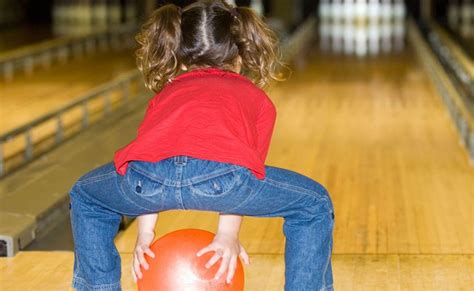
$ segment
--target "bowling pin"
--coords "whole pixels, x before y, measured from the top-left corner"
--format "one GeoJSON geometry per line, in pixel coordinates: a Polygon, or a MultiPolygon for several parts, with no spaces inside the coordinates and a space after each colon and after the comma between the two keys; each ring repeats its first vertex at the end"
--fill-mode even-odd
{"type": "Polygon", "coordinates": [[[348,22],[344,23],[344,34],[343,38],[344,48],[344,53],[347,55],[351,55],[354,53],[355,47],[355,26],[353,22],[348,22]]]}
{"type": "Polygon", "coordinates": [[[367,23],[368,9],[366,1],[367,0],[356,0],[355,7],[356,22],[360,25],[365,25],[366,21],[367,23]]]}
{"type": "Polygon", "coordinates": [[[380,27],[379,23],[374,22],[370,22],[368,26],[369,50],[370,55],[377,56],[380,52],[380,38],[381,36],[380,27]]]}
{"type": "Polygon", "coordinates": [[[398,52],[402,51],[405,45],[405,37],[406,31],[405,22],[401,21],[398,21],[394,23],[393,30],[393,39],[394,49],[397,53],[398,52]]]}
{"type": "Polygon", "coordinates": [[[367,26],[363,25],[358,25],[355,29],[355,51],[357,56],[359,57],[363,57],[367,55],[368,51],[368,31],[367,26]]]}
{"type": "Polygon", "coordinates": [[[394,13],[393,32],[393,38],[394,50],[398,52],[402,51],[404,47],[405,41],[405,24],[406,10],[405,5],[402,0],[395,0],[394,5],[394,10],[393,15],[394,13]]]}
{"type": "Polygon", "coordinates": [[[380,22],[381,14],[381,7],[380,0],[369,0],[368,7],[368,15],[369,23],[378,25],[381,21],[380,22]]]}
{"type": "Polygon", "coordinates": [[[263,15],[264,9],[263,5],[262,0],[253,0],[251,3],[251,8],[255,10],[256,11],[258,15],[263,15]]]}
{"type": "Polygon", "coordinates": [[[354,13],[354,9],[355,3],[354,5],[354,0],[344,0],[343,5],[343,22],[347,25],[349,22],[352,26],[352,22],[353,24],[355,14],[354,13]]]}
{"type": "Polygon", "coordinates": [[[342,0],[333,0],[332,4],[331,5],[331,10],[330,17],[331,17],[333,22],[342,22],[343,12],[343,7],[342,0]]]}
{"type": "Polygon", "coordinates": [[[384,22],[391,22],[392,20],[392,5],[391,0],[382,0],[381,5],[381,14],[381,21],[384,22]]]}
{"type": "Polygon", "coordinates": [[[394,20],[395,22],[400,21],[404,21],[406,16],[406,8],[404,3],[403,0],[394,0],[393,7],[393,12],[394,20]]]}
{"type": "Polygon", "coordinates": [[[320,21],[329,21],[331,14],[331,7],[329,1],[330,0],[321,0],[319,4],[318,14],[319,16],[320,21]]]}
{"type": "Polygon", "coordinates": [[[382,49],[384,53],[390,53],[392,50],[392,23],[387,21],[383,21],[381,25],[381,33],[382,49]]]}
{"type": "Polygon", "coordinates": [[[327,17],[325,18],[320,18],[319,29],[320,47],[322,51],[327,51],[330,49],[331,37],[331,23],[327,17]]]}
{"type": "Polygon", "coordinates": [[[342,52],[343,42],[344,30],[342,22],[338,21],[334,21],[336,22],[331,22],[331,30],[332,44],[332,48],[333,52],[338,53],[342,52]]]}

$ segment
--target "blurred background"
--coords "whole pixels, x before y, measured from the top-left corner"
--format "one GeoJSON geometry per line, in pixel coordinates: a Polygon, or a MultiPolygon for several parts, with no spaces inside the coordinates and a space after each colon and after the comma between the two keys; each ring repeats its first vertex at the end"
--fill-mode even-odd
{"type": "MultiPolygon", "coordinates": [[[[471,290],[474,283],[474,234],[472,226],[474,212],[474,0],[293,0],[227,0],[232,4],[251,7],[277,32],[281,42],[282,55],[293,71],[286,82],[265,88],[278,110],[277,122],[267,163],[300,172],[320,182],[329,189],[336,208],[334,256],[335,286],[337,290],[471,290]]],[[[116,0],[0,0],[0,258],[0,290],[68,290],[70,281],[74,246],[69,220],[68,190],[82,174],[111,160],[114,152],[134,138],[148,101],[155,94],[145,89],[135,64],[134,51],[137,47],[134,37],[151,12],[162,4],[171,3],[184,6],[194,1],[116,0]],[[34,264],[55,272],[38,271],[34,264]]],[[[247,272],[246,290],[282,290],[284,241],[280,220],[247,218],[242,228],[241,239],[256,263],[247,272]]],[[[170,212],[160,216],[157,235],[188,226],[215,231],[216,216],[210,213],[170,212]]],[[[123,259],[124,289],[135,290],[128,270],[137,229],[133,218],[124,216],[116,242],[123,259]]]]}

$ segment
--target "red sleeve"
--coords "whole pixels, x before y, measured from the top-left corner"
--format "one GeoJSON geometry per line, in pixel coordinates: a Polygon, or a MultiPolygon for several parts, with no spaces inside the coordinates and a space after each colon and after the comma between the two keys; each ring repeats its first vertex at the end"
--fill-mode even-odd
{"type": "Polygon", "coordinates": [[[265,162],[268,151],[275,123],[276,115],[276,110],[274,105],[270,102],[265,102],[259,114],[256,125],[257,131],[257,150],[263,162],[265,162]]]}

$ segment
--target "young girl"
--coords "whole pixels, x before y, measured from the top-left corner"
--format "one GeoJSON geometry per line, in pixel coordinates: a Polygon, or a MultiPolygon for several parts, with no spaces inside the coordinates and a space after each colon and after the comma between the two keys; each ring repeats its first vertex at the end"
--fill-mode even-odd
{"type": "Polygon", "coordinates": [[[113,163],[106,164],[82,176],[71,189],[71,217],[75,246],[73,286],[79,290],[121,290],[121,259],[113,241],[123,215],[138,217],[138,234],[133,260],[132,273],[136,281],[143,277],[140,268],[148,269],[144,255],[155,256],[148,247],[154,238],[154,229],[159,212],[174,209],[190,209],[219,212],[219,220],[216,235],[212,243],[198,253],[215,252],[206,266],[221,263],[216,277],[225,276],[229,283],[234,275],[238,255],[248,264],[249,258],[238,238],[242,216],[281,217],[285,219],[283,230],[286,237],[285,262],[285,290],[292,291],[332,290],[333,279],[331,267],[332,233],[334,222],[333,206],[325,188],[312,179],[285,169],[264,165],[274,125],[276,113],[273,103],[261,89],[272,79],[278,79],[277,68],[279,64],[276,37],[266,24],[250,9],[241,7],[234,8],[222,1],[199,1],[181,9],[174,5],[166,5],[154,12],[137,37],[140,46],[137,52],[137,64],[144,76],[146,86],[157,93],[150,102],[136,138],[129,144],[116,152],[113,163]]]}

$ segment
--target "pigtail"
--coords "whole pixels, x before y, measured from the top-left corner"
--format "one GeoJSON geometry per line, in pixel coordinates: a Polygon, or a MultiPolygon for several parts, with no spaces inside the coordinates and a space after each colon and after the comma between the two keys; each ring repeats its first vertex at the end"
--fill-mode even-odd
{"type": "Polygon", "coordinates": [[[181,8],[172,4],[168,4],[152,12],[150,18],[145,22],[140,31],[135,38],[140,47],[135,51],[136,61],[138,68],[144,76],[145,86],[152,91],[157,92],[161,90],[164,85],[180,72],[180,63],[177,56],[181,40],[181,8]]]}
{"type": "Polygon", "coordinates": [[[251,77],[257,86],[264,87],[272,80],[282,81],[283,79],[280,73],[281,68],[286,67],[281,60],[281,54],[279,48],[279,42],[275,32],[250,8],[242,7],[235,7],[228,11],[235,20],[232,30],[239,52],[239,54],[242,59],[242,66],[248,71],[250,71],[251,77]]]}

